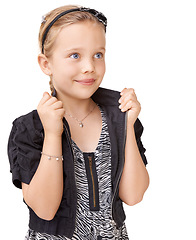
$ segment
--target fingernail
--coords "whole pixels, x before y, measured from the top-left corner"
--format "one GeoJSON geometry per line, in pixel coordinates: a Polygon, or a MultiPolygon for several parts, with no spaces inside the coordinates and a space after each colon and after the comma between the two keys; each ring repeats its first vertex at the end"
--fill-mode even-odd
{"type": "Polygon", "coordinates": [[[119,105],[119,109],[123,108],[122,107],[122,105],[119,105]]]}

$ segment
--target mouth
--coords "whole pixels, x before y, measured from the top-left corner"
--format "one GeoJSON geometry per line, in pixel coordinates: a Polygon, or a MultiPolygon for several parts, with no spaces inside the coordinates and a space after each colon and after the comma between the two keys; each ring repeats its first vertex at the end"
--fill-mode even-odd
{"type": "Polygon", "coordinates": [[[91,78],[93,79],[87,79],[79,80],[75,80],[75,82],[76,82],[83,85],[92,85],[95,81],[95,79],[91,78]]]}

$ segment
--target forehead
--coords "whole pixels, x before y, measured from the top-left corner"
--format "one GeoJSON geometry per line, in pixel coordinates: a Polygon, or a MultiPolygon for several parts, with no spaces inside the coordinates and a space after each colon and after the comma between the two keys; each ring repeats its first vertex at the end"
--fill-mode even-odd
{"type": "Polygon", "coordinates": [[[87,46],[85,47],[104,48],[105,46],[105,33],[104,28],[97,23],[92,21],[85,21],[76,23],[63,27],[62,29],[57,36],[56,41],[55,39],[55,44],[57,48],[63,47],[64,48],[77,48],[87,46]]]}

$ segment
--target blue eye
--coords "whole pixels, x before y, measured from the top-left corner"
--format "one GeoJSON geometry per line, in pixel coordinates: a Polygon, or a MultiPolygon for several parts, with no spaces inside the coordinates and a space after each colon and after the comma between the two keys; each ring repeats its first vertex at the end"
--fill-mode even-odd
{"type": "Polygon", "coordinates": [[[100,53],[96,53],[95,56],[95,58],[100,59],[103,57],[103,54],[99,52],[100,53]]]}
{"type": "Polygon", "coordinates": [[[75,54],[71,54],[70,57],[70,58],[77,59],[79,58],[79,54],[77,53],[73,53],[75,54]]]}

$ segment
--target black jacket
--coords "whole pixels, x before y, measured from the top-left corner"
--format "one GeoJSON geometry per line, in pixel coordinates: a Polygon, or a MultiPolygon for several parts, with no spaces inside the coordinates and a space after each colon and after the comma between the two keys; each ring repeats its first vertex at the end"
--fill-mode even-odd
{"type": "MultiPolygon", "coordinates": [[[[21,182],[29,184],[39,164],[44,138],[44,130],[36,109],[26,115],[19,117],[14,121],[8,144],[8,153],[14,186],[21,188],[21,182]]],[[[121,112],[118,101],[120,97],[120,92],[109,90],[109,89],[100,88],[93,94],[92,99],[102,107],[106,115],[110,138],[111,144],[111,153],[112,169],[111,173],[112,187],[112,216],[118,227],[122,226],[125,219],[125,214],[123,208],[122,201],[119,197],[119,184],[123,169],[124,161],[126,134],[126,113],[121,112]]],[[[64,167],[64,187],[62,200],[58,210],[54,218],[50,221],[44,220],[38,217],[31,208],[29,208],[30,216],[29,227],[34,230],[40,232],[44,232],[55,235],[64,235],[69,238],[72,237],[75,227],[76,206],[77,202],[74,169],[73,153],[70,140],[71,136],[69,126],[66,120],[64,118],[64,130],[62,135],[63,155],[64,159],[63,163],[64,167]]],[[[138,118],[134,125],[135,133],[138,146],[141,156],[145,165],[148,163],[144,154],[145,150],[140,139],[144,128],[138,118]]]]}

